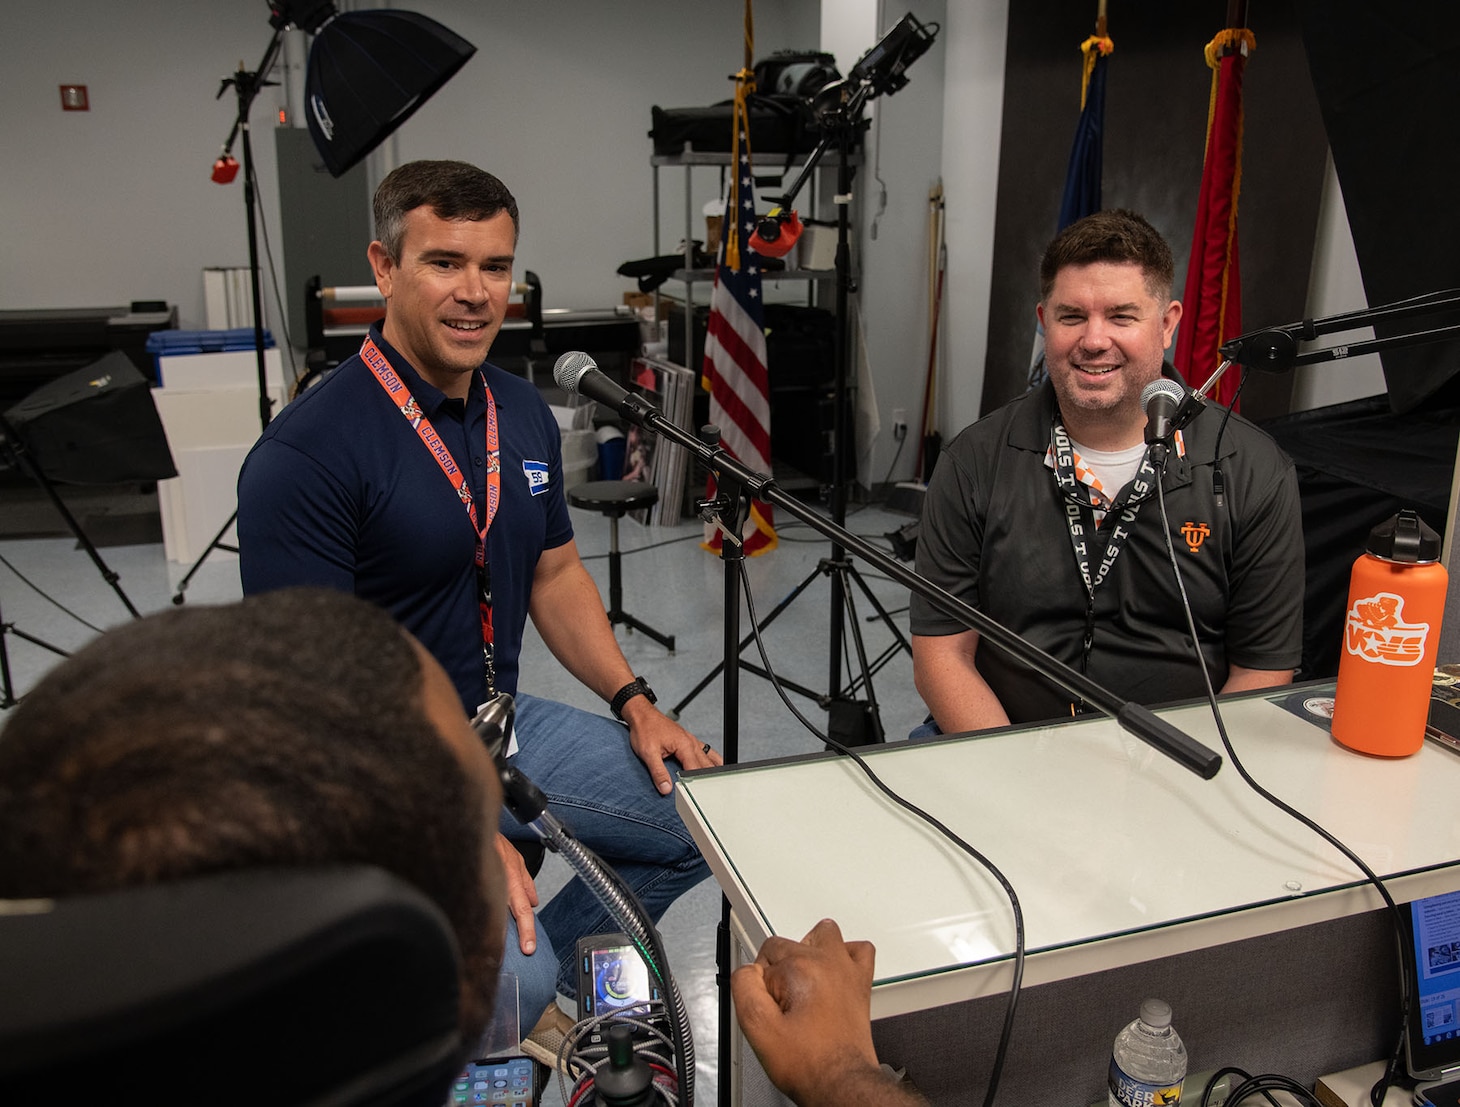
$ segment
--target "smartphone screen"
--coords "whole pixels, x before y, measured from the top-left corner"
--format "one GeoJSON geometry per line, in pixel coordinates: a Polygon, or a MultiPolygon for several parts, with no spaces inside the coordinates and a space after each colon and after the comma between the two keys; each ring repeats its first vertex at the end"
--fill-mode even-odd
{"type": "Polygon", "coordinates": [[[453,1083],[447,1102],[447,1107],[459,1107],[463,1105],[492,1105],[496,1107],[536,1107],[535,1062],[525,1055],[498,1059],[482,1059],[471,1062],[453,1083]]]}

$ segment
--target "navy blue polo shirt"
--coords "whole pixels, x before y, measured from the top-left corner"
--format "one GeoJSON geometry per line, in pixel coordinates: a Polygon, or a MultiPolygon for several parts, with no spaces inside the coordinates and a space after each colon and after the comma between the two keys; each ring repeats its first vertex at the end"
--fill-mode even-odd
{"type": "MultiPolygon", "coordinates": [[[[282,410],[251,450],[239,475],[238,528],[244,594],[314,584],[349,591],[387,610],[437,658],[453,680],[468,712],[474,711],[485,693],[474,562],[475,536],[468,514],[446,475],[412,427],[357,354],[282,410]]],[[[501,501],[486,544],[491,571],[498,689],[516,693],[519,655],[535,568],[541,552],[570,542],[573,534],[562,485],[560,434],[555,417],[533,384],[487,363],[483,370],[497,407],[500,432],[501,501]]],[[[485,396],[481,374],[475,375],[467,401],[452,400],[427,382],[372,328],[371,334],[467,476],[484,519],[486,475],[485,396]]]]}

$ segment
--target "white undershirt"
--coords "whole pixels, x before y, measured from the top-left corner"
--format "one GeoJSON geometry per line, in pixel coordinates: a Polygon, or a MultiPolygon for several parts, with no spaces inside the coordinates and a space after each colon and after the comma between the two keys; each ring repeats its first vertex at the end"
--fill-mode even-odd
{"type": "Polygon", "coordinates": [[[1143,441],[1120,451],[1105,451],[1090,449],[1071,438],[1071,444],[1082,462],[1099,480],[1108,497],[1113,500],[1124,486],[1132,480],[1139,469],[1147,447],[1143,441]]]}

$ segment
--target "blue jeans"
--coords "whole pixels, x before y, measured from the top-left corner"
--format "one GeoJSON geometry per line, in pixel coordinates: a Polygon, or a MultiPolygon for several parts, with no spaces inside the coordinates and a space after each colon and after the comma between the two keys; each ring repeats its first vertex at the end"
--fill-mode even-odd
{"type": "Polygon", "coordinates": [[[922,741],[943,735],[943,733],[931,716],[927,716],[926,720],[912,729],[908,736],[908,741],[922,741]]]}
{"type": "MultiPolygon", "coordinates": [[[[673,795],[661,796],[629,744],[627,728],[614,720],[552,701],[521,694],[516,697],[515,732],[519,747],[511,762],[546,794],[550,811],[630,887],[656,922],[675,899],[706,877],[709,870],[677,812],[673,795]]],[[[524,1035],[556,992],[576,996],[576,943],[580,937],[622,929],[577,876],[537,912],[538,948],[530,958],[521,954],[515,926],[509,925],[503,969],[518,975],[524,1035]]],[[[535,841],[536,835],[504,810],[499,828],[511,840],[535,841]]]]}

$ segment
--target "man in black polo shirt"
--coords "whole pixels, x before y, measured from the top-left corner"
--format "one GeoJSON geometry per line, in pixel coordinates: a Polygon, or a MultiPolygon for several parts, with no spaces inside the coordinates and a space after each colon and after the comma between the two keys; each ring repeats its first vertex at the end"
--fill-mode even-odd
{"type": "MultiPolygon", "coordinates": [[[[1127,211],[1091,215],[1060,232],[1044,254],[1038,315],[1044,327],[1048,382],[967,428],[942,453],[926,494],[915,566],[920,573],[1125,699],[1150,704],[1201,695],[1205,690],[1167,550],[1139,396],[1148,382],[1175,372],[1163,361],[1181,316],[1181,304],[1171,298],[1174,262],[1168,245],[1144,218],[1127,211]]],[[[1300,658],[1303,552],[1297,489],[1292,464],[1265,434],[1240,417],[1208,409],[1176,436],[1162,480],[1172,543],[1191,604],[1203,657],[1216,690],[1228,692],[1289,683],[1300,658]]],[[[921,733],[952,733],[1058,717],[1080,710],[1067,693],[914,594],[911,625],[916,685],[932,714],[921,733]]]]}

